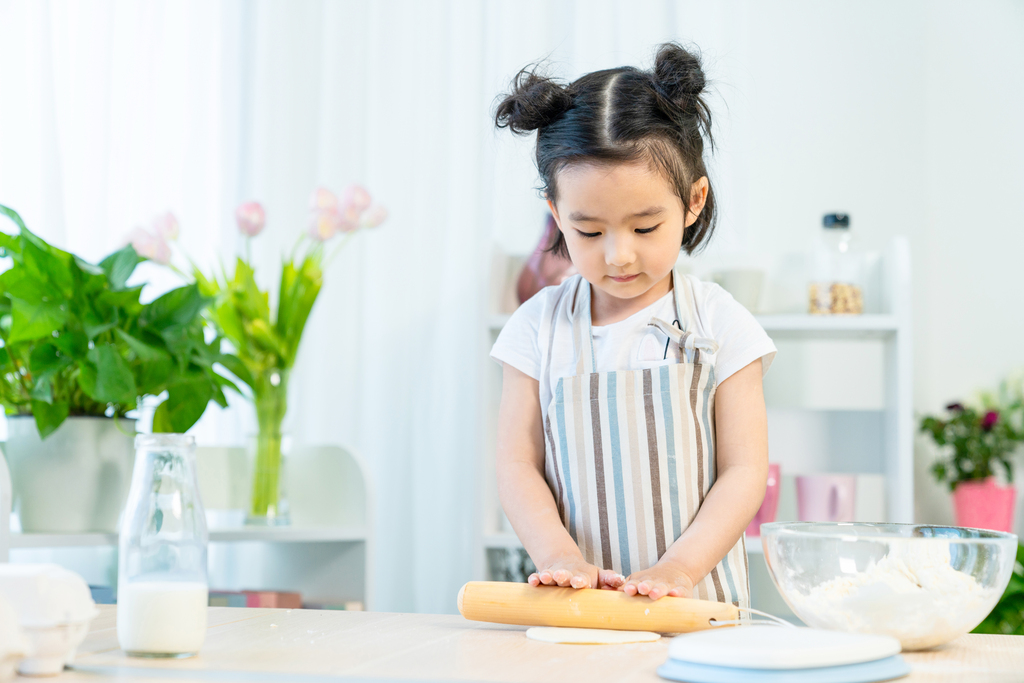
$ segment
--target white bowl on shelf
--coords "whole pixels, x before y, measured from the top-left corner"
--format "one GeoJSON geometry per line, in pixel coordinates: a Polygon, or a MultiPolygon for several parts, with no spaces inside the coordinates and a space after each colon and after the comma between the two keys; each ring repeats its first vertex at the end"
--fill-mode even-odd
{"type": "Polygon", "coordinates": [[[17,616],[21,629],[28,641],[27,651],[18,665],[19,674],[36,676],[57,675],[74,657],[79,646],[88,632],[89,622],[99,614],[87,585],[80,575],[53,564],[0,564],[0,595],[9,602],[17,616]]]}

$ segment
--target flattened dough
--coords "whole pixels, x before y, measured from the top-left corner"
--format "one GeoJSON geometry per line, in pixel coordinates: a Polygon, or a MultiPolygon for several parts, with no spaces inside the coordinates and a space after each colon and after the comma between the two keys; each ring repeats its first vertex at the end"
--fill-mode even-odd
{"type": "Polygon", "coordinates": [[[613,644],[647,642],[651,642],[659,640],[661,636],[657,633],[641,631],[628,631],[582,628],[546,627],[533,627],[526,631],[527,637],[534,640],[552,643],[579,644],[613,644]]]}

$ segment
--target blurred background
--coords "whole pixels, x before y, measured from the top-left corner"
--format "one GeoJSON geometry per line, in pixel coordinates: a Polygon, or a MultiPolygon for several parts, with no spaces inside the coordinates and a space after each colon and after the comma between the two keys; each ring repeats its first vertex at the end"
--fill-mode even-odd
{"type": "MultiPolygon", "coordinates": [[[[876,513],[900,521],[953,522],[949,491],[927,472],[937,449],[914,434],[921,415],[987,390],[1024,365],[1024,317],[1018,289],[1024,251],[1024,3],[999,0],[975,2],[570,0],[499,2],[452,1],[46,2],[0,0],[0,202],[17,210],[36,234],[93,262],[123,246],[131,229],[170,209],[181,223],[180,248],[204,266],[232,260],[244,247],[233,217],[237,204],[254,199],[266,207],[267,229],[251,243],[258,281],[271,288],[281,260],[304,229],[311,189],[362,183],[391,211],[383,227],[359,234],[329,267],[292,376],[287,429],[298,441],[351,448],[365,463],[372,532],[366,600],[374,610],[452,612],[459,585],[494,571],[494,551],[516,547],[496,508],[491,471],[497,370],[486,354],[510,309],[509,283],[542,234],[546,213],[531,155],[533,140],[493,129],[494,101],[521,67],[542,59],[559,79],[625,64],[649,67],[658,44],[669,39],[700,48],[711,84],[716,148],[708,163],[721,210],[718,233],[706,253],[684,262],[708,278],[723,267],[761,270],[765,285],[750,307],[767,317],[806,313],[806,301],[786,288],[800,255],[810,253],[825,213],[849,213],[854,243],[879,275],[865,278],[866,313],[886,317],[856,334],[801,335],[802,326],[774,317],[779,358],[767,380],[772,458],[786,474],[841,472],[879,475],[885,505],[876,513]]],[[[235,398],[226,410],[212,405],[194,430],[201,446],[239,446],[255,426],[252,407],[235,398]]],[[[151,297],[178,282],[170,270],[144,263],[151,297]]]]}

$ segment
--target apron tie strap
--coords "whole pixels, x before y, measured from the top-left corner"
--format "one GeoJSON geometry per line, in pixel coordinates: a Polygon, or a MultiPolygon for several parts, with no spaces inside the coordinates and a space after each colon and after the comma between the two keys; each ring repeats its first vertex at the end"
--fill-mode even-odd
{"type": "Polygon", "coordinates": [[[652,317],[648,324],[659,329],[682,349],[686,351],[688,356],[692,356],[695,349],[711,354],[717,353],[719,346],[715,341],[697,336],[689,332],[684,331],[660,318],[652,317]]]}

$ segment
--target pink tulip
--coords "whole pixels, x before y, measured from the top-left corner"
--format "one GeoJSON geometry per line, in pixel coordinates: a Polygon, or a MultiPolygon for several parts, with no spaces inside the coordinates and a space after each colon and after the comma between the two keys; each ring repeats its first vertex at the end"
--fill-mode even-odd
{"type": "Polygon", "coordinates": [[[311,219],[307,234],[316,241],[325,242],[335,235],[338,231],[343,230],[346,224],[342,217],[336,209],[325,209],[321,210],[314,210],[311,214],[311,219]]]}
{"type": "Polygon", "coordinates": [[[152,228],[154,233],[161,238],[168,241],[176,241],[180,233],[180,228],[178,220],[172,212],[168,211],[155,218],[152,224],[152,228]]]}
{"type": "Polygon", "coordinates": [[[360,185],[356,184],[352,184],[346,188],[342,198],[342,204],[346,207],[350,207],[360,214],[371,205],[372,199],[368,191],[360,185]]]}
{"type": "Polygon", "coordinates": [[[323,187],[319,187],[313,191],[310,202],[311,208],[314,211],[330,209],[337,209],[339,202],[335,194],[323,187]]]}
{"type": "Polygon", "coordinates": [[[384,222],[388,216],[388,211],[383,205],[373,205],[363,215],[360,221],[360,227],[367,228],[373,228],[378,226],[384,222]]]}
{"type": "Polygon", "coordinates": [[[167,265],[171,259],[171,247],[162,236],[153,234],[140,227],[136,227],[128,236],[128,240],[138,255],[160,264],[167,265]]]}
{"type": "Polygon", "coordinates": [[[251,201],[239,205],[235,215],[237,224],[240,232],[249,237],[255,237],[265,228],[265,212],[262,206],[258,202],[251,201]]]}

